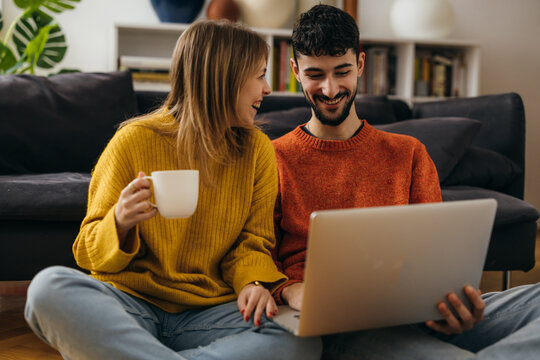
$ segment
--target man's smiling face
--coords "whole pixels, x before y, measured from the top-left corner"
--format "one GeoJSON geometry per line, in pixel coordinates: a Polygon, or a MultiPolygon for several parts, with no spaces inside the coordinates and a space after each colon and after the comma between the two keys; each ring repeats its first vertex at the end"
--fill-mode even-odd
{"type": "Polygon", "coordinates": [[[291,61],[291,65],[298,81],[301,82],[305,97],[312,108],[316,116],[323,125],[339,126],[348,116],[357,91],[357,79],[362,73],[364,61],[364,54],[360,54],[358,62],[353,50],[349,49],[343,56],[314,56],[298,55],[297,62],[291,61]]]}

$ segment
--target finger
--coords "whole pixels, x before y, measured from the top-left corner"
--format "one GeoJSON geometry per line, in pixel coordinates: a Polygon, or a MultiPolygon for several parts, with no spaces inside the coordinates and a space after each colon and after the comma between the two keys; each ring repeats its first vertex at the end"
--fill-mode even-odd
{"type": "Polygon", "coordinates": [[[148,189],[140,189],[140,190],[133,194],[129,195],[127,200],[132,203],[139,203],[144,202],[152,197],[152,192],[148,189]]]}
{"type": "Polygon", "coordinates": [[[464,290],[466,294],[470,300],[472,304],[472,313],[473,319],[476,323],[484,319],[483,318],[485,307],[485,303],[482,298],[480,290],[476,290],[471,286],[466,286],[464,290]]]}
{"type": "Polygon", "coordinates": [[[150,189],[151,185],[150,181],[148,179],[138,178],[129,183],[132,184],[130,187],[132,190],[137,190],[133,192],[135,192],[141,189],[150,189]]]}
{"type": "Polygon", "coordinates": [[[251,319],[251,315],[255,307],[257,298],[253,291],[253,287],[256,285],[246,285],[249,286],[247,297],[247,302],[245,308],[244,306],[244,311],[243,315],[244,317],[244,321],[247,322],[251,319]]]}
{"type": "Polygon", "coordinates": [[[242,290],[239,295],[237,301],[237,305],[242,315],[243,316],[245,312],[245,308],[247,304],[247,298],[246,293],[248,293],[244,290],[242,290]]]}
{"type": "Polygon", "coordinates": [[[435,331],[443,333],[447,335],[451,335],[452,333],[449,328],[449,327],[438,322],[432,321],[428,321],[424,324],[435,331]]]}
{"type": "Polygon", "coordinates": [[[253,315],[254,322],[256,326],[260,326],[261,318],[265,310],[268,300],[269,294],[267,290],[265,289],[259,289],[262,287],[257,287],[256,291],[259,295],[256,305],[254,314],[253,315]]]}
{"type": "Polygon", "coordinates": [[[474,324],[474,320],[472,315],[470,311],[463,303],[455,293],[450,293],[447,298],[450,303],[456,311],[458,315],[461,322],[460,326],[461,330],[471,330],[474,324]]]}
{"type": "Polygon", "coordinates": [[[270,319],[271,319],[277,314],[278,310],[277,304],[275,302],[274,298],[271,296],[270,295],[266,305],[266,316],[270,319]]]}
{"type": "Polygon", "coordinates": [[[448,307],[446,303],[442,302],[437,306],[440,314],[442,315],[448,326],[454,333],[460,333],[462,332],[461,325],[459,321],[453,314],[448,307]]]}

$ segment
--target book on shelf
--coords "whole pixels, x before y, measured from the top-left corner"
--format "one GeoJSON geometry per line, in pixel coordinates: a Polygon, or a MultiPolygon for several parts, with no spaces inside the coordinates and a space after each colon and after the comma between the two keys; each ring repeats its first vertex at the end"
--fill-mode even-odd
{"type": "Polygon", "coordinates": [[[118,68],[121,70],[126,70],[130,71],[134,84],[145,84],[144,87],[148,89],[151,83],[155,83],[157,88],[162,88],[161,84],[170,84],[169,71],[171,62],[171,58],[164,58],[140,56],[120,56],[118,60],[119,64],[118,68]]]}
{"type": "Polygon", "coordinates": [[[171,64],[171,58],[156,57],[144,56],[129,56],[123,55],[119,57],[119,69],[134,69],[141,70],[164,71],[169,71],[171,64]]]}
{"type": "Polygon", "coordinates": [[[457,51],[433,49],[424,49],[417,52],[415,63],[415,96],[422,97],[458,97],[466,95],[466,66],[462,52],[457,51]]]}
{"type": "Polygon", "coordinates": [[[290,60],[293,56],[292,46],[290,40],[286,39],[277,39],[274,44],[273,61],[273,69],[272,90],[277,91],[294,93],[301,92],[301,87],[296,78],[290,64],[290,60]]]}
{"type": "Polygon", "coordinates": [[[388,46],[365,46],[363,50],[366,55],[363,74],[358,81],[358,93],[364,94],[379,95],[395,94],[396,90],[396,61],[397,61],[394,49],[388,46]]]}

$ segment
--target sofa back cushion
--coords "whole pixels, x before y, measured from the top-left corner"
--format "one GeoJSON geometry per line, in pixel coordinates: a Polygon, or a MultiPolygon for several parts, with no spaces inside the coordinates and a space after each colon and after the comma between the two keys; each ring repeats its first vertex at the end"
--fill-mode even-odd
{"type": "MultiPolygon", "coordinates": [[[[294,99],[294,103],[303,104],[305,106],[300,106],[278,110],[262,112],[256,116],[257,123],[261,123],[261,130],[265,132],[271,139],[275,139],[291,131],[299,125],[308,122],[311,116],[311,110],[304,98],[290,97],[294,99]]],[[[360,96],[355,99],[355,107],[358,117],[367,121],[371,124],[391,124],[397,121],[392,104],[386,96],[360,96]]],[[[273,106],[278,107],[277,103],[273,103],[278,96],[273,97],[269,96],[264,99],[262,104],[268,101],[269,103],[268,107],[273,106]]],[[[286,106],[293,102],[290,100],[286,106]]]]}
{"type": "Polygon", "coordinates": [[[131,76],[128,72],[112,72],[110,73],[81,73],[65,74],[48,77],[29,75],[9,75],[0,77],[0,174],[19,174],[68,172],[89,172],[107,143],[116,130],[116,125],[137,113],[136,97],[133,90],[131,76]]]}
{"type": "Polygon", "coordinates": [[[433,117],[435,118],[414,119],[397,122],[392,124],[376,125],[378,129],[392,133],[407,135],[414,137],[424,144],[428,153],[436,166],[440,182],[444,182],[448,175],[460,160],[473,141],[481,126],[480,122],[474,119],[453,117],[433,117]]]}

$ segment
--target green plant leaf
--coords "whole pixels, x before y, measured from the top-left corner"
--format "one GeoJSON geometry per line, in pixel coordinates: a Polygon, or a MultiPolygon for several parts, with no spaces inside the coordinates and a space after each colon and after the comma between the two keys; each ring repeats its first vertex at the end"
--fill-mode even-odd
{"type": "Polygon", "coordinates": [[[55,13],[60,13],[66,10],[70,10],[74,9],[75,3],[79,3],[81,0],[14,0],[15,4],[20,8],[25,10],[30,9],[34,10],[40,8],[45,8],[55,13]]]}
{"type": "Polygon", "coordinates": [[[43,6],[47,8],[49,10],[56,13],[60,13],[66,10],[70,10],[74,9],[74,5],[76,5],[71,3],[77,3],[81,1],[79,0],[46,0],[43,2],[43,6]]]}
{"type": "Polygon", "coordinates": [[[7,47],[7,46],[0,42],[0,73],[5,72],[12,67],[17,63],[17,61],[13,53],[10,48],[7,47]]]}
{"type": "Polygon", "coordinates": [[[22,9],[35,8],[37,9],[45,0],[14,0],[15,5],[18,7],[22,9]]]}
{"type": "Polygon", "coordinates": [[[67,48],[65,37],[60,27],[53,18],[39,10],[35,10],[29,18],[22,17],[16,25],[13,37],[13,41],[16,45],[17,51],[20,56],[26,55],[31,65],[30,72],[33,72],[34,65],[46,69],[54,67],[57,64],[64,58],[67,48]]]}

